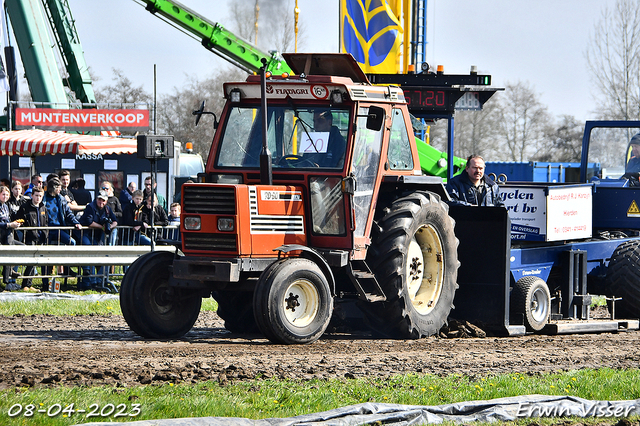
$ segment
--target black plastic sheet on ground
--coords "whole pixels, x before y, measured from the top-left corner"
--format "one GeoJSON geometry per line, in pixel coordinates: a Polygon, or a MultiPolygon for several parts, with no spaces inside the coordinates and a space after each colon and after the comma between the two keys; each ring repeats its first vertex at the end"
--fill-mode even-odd
{"type": "MultiPolygon", "coordinates": [[[[376,424],[401,425],[439,424],[445,421],[464,423],[477,421],[484,422],[499,422],[516,420],[520,418],[561,417],[599,418],[604,421],[608,419],[615,423],[618,418],[640,415],[640,400],[596,401],[569,396],[528,395],[489,400],[464,402],[435,406],[421,406],[379,403],[365,403],[339,408],[333,410],[287,418],[274,418],[255,420],[243,418],[211,417],[137,421],[126,423],[135,426],[227,426],[233,425],[270,426],[317,425],[348,426],[376,424]]],[[[87,424],[105,426],[122,424],[100,422],[87,424]]]]}

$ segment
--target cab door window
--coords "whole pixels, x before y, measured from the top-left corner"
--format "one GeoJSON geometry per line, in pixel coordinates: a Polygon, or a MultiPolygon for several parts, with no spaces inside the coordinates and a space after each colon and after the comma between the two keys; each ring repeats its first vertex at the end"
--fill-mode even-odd
{"type": "Polygon", "coordinates": [[[390,170],[413,170],[414,165],[411,150],[411,141],[408,134],[402,110],[394,108],[392,112],[392,121],[387,157],[390,170]]]}
{"type": "Polygon", "coordinates": [[[365,229],[371,208],[378,170],[381,148],[383,126],[381,130],[377,131],[371,130],[366,128],[368,107],[359,108],[357,123],[357,133],[355,138],[353,155],[352,172],[356,179],[356,190],[353,197],[353,201],[355,212],[355,218],[356,228],[354,232],[354,237],[363,237],[365,233],[365,229]]]}

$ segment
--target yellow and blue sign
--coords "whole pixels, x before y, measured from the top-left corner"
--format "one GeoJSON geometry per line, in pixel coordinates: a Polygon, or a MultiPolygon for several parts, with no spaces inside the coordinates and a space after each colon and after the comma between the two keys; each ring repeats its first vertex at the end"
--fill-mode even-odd
{"type": "Polygon", "coordinates": [[[399,19],[385,0],[341,0],[341,52],[351,53],[366,73],[398,73],[399,52],[403,31],[399,19]]]}

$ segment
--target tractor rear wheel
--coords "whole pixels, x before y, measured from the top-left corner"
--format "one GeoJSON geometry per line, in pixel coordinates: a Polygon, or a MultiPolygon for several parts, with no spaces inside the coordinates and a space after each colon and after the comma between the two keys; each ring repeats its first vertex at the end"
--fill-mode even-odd
{"type": "Polygon", "coordinates": [[[289,258],[275,262],[263,272],[256,287],[253,300],[255,320],[261,332],[270,340],[275,343],[290,344],[303,344],[312,342],[320,338],[328,326],[333,310],[333,299],[328,282],[320,268],[312,261],[301,258],[289,258]]]}
{"type": "Polygon", "coordinates": [[[257,332],[258,328],[254,318],[253,307],[253,293],[246,291],[214,291],[213,296],[218,305],[217,313],[220,318],[224,320],[225,329],[235,333],[248,333],[257,332]]]}
{"type": "Polygon", "coordinates": [[[523,315],[525,328],[530,331],[536,332],[542,330],[549,320],[551,309],[551,299],[549,290],[547,284],[540,277],[528,276],[518,280],[513,288],[511,295],[511,308],[512,312],[523,315]]]}
{"type": "Polygon", "coordinates": [[[436,194],[420,191],[396,200],[377,224],[379,232],[373,238],[367,260],[388,299],[384,302],[360,304],[374,333],[393,338],[419,338],[436,334],[445,323],[452,308],[457,284],[457,272],[459,265],[457,254],[458,241],[454,233],[454,221],[448,214],[448,207],[436,194]]]}
{"type": "Polygon", "coordinates": [[[620,316],[630,318],[640,318],[640,241],[634,240],[620,244],[613,253],[608,267],[605,279],[605,288],[608,296],[622,297],[622,300],[616,302],[616,316],[620,316]]]}
{"type": "Polygon", "coordinates": [[[169,286],[169,266],[173,263],[174,254],[167,252],[158,251],[150,253],[140,257],[127,272],[123,281],[121,289],[121,305],[125,319],[133,331],[145,338],[152,338],[163,339],[180,337],[187,333],[193,326],[199,315],[201,304],[201,298],[198,293],[169,286]]]}

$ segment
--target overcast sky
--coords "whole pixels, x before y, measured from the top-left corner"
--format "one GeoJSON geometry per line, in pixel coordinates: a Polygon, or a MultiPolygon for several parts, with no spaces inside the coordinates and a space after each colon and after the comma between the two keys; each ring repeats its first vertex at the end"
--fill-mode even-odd
{"type": "MultiPolygon", "coordinates": [[[[613,8],[616,0],[428,0],[427,59],[431,65],[443,64],[446,73],[467,74],[471,65],[477,65],[479,73],[490,73],[493,77],[493,86],[503,86],[507,82],[525,81],[530,84],[553,115],[568,114],[582,120],[593,118],[593,93],[585,59],[589,38],[605,7],[613,8]]],[[[173,87],[180,87],[189,76],[206,77],[213,71],[228,66],[226,62],[206,50],[196,41],[151,14],[133,0],[69,0],[87,62],[95,75],[101,78],[97,87],[110,83],[113,68],[121,69],[136,85],[143,85],[148,92],[153,92],[153,67],[157,64],[157,90],[159,94],[171,93],[173,87]]],[[[306,29],[307,39],[301,51],[318,52],[338,52],[338,0],[298,0],[301,23],[306,29]]],[[[231,29],[232,23],[227,0],[180,0],[183,4],[211,20],[231,29]]],[[[289,2],[293,8],[294,0],[283,0],[289,2]]]]}

